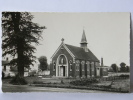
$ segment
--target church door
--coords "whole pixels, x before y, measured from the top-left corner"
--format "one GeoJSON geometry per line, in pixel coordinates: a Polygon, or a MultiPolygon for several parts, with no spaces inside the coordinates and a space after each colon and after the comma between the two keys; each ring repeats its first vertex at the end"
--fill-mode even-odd
{"type": "Polygon", "coordinates": [[[65,76],[65,66],[60,66],[60,75],[61,77],[65,76]]]}

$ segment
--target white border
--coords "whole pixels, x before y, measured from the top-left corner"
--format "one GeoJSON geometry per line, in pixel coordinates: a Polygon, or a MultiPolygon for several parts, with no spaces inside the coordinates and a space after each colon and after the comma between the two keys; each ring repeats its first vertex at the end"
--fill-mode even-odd
{"type": "MultiPolygon", "coordinates": [[[[42,12],[131,12],[132,16],[131,15],[132,20],[133,20],[133,0],[1,0],[0,3],[0,11],[23,11],[42,12]]],[[[10,94],[8,93],[4,94],[0,93],[0,100],[18,100],[19,97],[19,100],[36,100],[40,99],[40,100],[44,99],[51,100],[62,100],[60,99],[67,100],[77,100],[81,99],[83,100],[87,99],[96,100],[113,100],[111,99],[120,100],[124,100],[129,99],[127,100],[132,100],[133,96],[133,93],[129,94],[99,94],[93,93],[89,94],[85,93],[47,93],[22,93],[10,94]]],[[[131,54],[131,59],[133,58],[133,54],[131,54]]],[[[132,66],[133,64],[133,60],[132,60],[131,64],[132,66]]],[[[132,68],[131,71],[133,72],[133,65],[132,68]]],[[[133,78],[133,74],[132,72],[131,75],[133,78]]],[[[133,81],[130,82],[133,84],[133,81]]],[[[133,45],[131,48],[133,49],[133,45]]],[[[132,28],[133,30],[133,25],[132,28]]],[[[1,33],[1,28],[0,31],[1,33]]],[[[133,50],[131,50],[132,51],[133,53],[133,50]]],[[[1,44],[1,40],[0,42],[1,44]]],[[[1,50],[0,52],[1,54],[1,50]]],[[[1,61],[0,63],[1,65],[1,61]]],[[[0,76],[1,78],[1,74],[0,76]]],[[[1,86],[1,82],[0,84],[1,86]]],[[[133,40],[133,37],[132,38],[133,40]]]]}

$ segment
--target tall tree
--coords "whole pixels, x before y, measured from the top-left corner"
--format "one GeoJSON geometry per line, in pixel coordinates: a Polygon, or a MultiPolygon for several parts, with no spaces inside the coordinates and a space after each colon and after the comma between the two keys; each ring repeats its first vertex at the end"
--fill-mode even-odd
{"type": "Polygon", "coordinates": [[[126,72],[126,65],[123,61],[121,64],[120,62],[120,71],[122,72],[126,72]]]}
{"type": "Polygon", "coordinates": [[[118,66],[116,64],[112,64],[111,66],[114,72],[118,72],[118,66]]]}
{"type": "Polygon", "coordinates": [[[39,67],[42,71],[47,70],[48,65],[47,62],[47,57],[46,56],[42,56],[38,58],[39,62],[40,62],[40,66],[39,67]]]}
{"type": "Polygon", "coordinates": [[[32,44],[33,43],[35,43],[37,46],[39,43],[40,38],[42,38],[41,35],[42,31],[46,28],[44,26],[40,27],[37,23],[33,23],[32,21],[33,17],[34,16],[30,14],[32,13],[24,12],[2,12],[2,43],[3,57],[7,55],[11,55],[12,59],[10,62],[10,65],[15,66],[17,66],[18,73],[15,79],[14,78],[14,83],[19,84],[26,84],[25,80],[24,79],[24,67],[29,67],[34,62],[36,58],[33,54],[34,53],[36,49],[32,44]]]}

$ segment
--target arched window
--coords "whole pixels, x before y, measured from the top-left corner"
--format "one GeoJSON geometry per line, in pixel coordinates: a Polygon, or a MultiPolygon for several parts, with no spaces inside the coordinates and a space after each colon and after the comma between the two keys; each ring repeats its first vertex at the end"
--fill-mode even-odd
{"type": "Polygon", "coordinates": [[[82,70],[83,72],[85,69],[85,61],[83,61],[81,62],[82,70]]]}
{"type": "Polygon", "coordinates": [[[94,62],[91,62],[91,70],[94,71],[94,62]]]}
{"type": "Polygon", "coordinates": [[[66,64],[66,59],[64,55],[61,55],[59,58],[59,64],[64,65],[62,64],[66,64]]]}
{"type": "Polygon", "coordinates": [[[87,66],[87,71],[90,71],[90,62],[88,61],[86,62],[87,66]]]}
{"type": "Polygon", "coordinates": [[[79,71],[80,61],[78,60],[76,60],[76,71],[79,71]]]}

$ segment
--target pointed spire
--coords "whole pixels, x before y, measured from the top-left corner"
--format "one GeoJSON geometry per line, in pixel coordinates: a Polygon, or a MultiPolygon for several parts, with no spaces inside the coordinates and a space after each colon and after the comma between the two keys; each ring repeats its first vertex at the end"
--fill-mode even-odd
{"type": "Polygon", "coordinates": [[[86,51],[84,52],[88,52],[87,43],[88,45],[87,40],[85,34],[85,32],[83,28],[82,40],[81,38],[80,47],[81,47],[86,51]]]}
{"type": "Polygon", "coordinates": [[[87,43],[87,41],[84,29],[83,28],[82,40],[81,38],[81,43],[87,43]]]}

